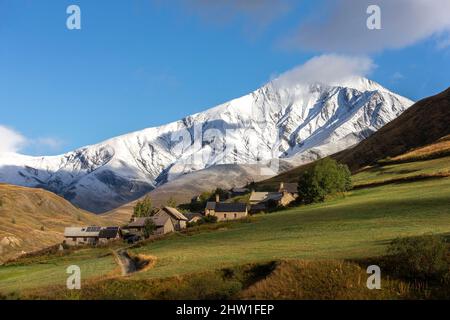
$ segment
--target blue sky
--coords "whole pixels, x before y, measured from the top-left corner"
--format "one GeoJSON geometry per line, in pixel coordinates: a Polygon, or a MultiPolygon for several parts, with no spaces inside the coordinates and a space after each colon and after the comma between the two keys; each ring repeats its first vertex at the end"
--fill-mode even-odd
{"type": "MultiPolygon", "coordinates": [[[[22,143],[15,151],[33,155],[61,153],[125,133],[170,122],[250,92],[279,74],[304,63],[314,56],[331,53],[369,56],[377,67],[368,77],[396,92],[415,100],[440,92],[450,86],[450,53],[448,32],[449,28],[444,16],[436,18],[435,12],[446,11],[441,0],[435,0],[440,9],[431,5],[427,14],[413,19],[415,13],[424,12],[417,0],[399,1],[407,6],[412,3],[408,17],[390,16],[395,8],[390,8],[386,0],[380,1],[383,15],[387,20],[383,32],[371,39],[364,30],[353,33],[348,27],[344,8],[355,0],[315,1],[264,0],[258,1],[219,0],[213,5],[206,0],[176,0],[169,2],[153,0],[120,1],[92,0],[53,1],[0,0],[0,126],[6,127],[22,137],[22,143]],[[67,30],[66,25],[66,7],[76,3],[81,9],[82,30],[67,30]],[[406,28],[395,28],[403,21],[406,28]],[[337,39],[336,43],[326,40],[337,39]]],[[[367,19],[365,12],[357,11],[362,22],[367,19]]]]}

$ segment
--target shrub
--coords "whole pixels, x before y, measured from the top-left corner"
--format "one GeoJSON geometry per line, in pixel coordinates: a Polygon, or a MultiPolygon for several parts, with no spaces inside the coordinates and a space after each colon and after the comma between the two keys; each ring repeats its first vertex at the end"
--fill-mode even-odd
{"type": "Polygon", "coordinates": [[[188,223],[188,227],[192,227],[199,226],[206,224],[213,224],[217,223],[217,219],[218,220],[216,216],[206,215],[208,216],[204,216],[199,220],[195,222],[188,223]]]}
{"type": "Polygon", "coordinates": [[[352,187],[350,171],[346,165],[341,164],[330,158],[325,158],[315,163],[313,167],[303,172],[300,178],[298,189],[300,203],[309,204],[317,202],[323,202],[327,195],[350,190],[352,187]]]}
{"type": "Polygon", "coordinates": [[[220,200],[222,201],[226,200],[230,198],[230,195],[228,191],[220,188],[216,188],[216,190],[212,192],[210,198],[207,200],[211,201],[215,201],[216,199],[216,195],[219,195],[220,200]]]}
{"type": "Polygon", "coordinates": [[[447,255],[448,248],[443,238],[438,236],[428,235],[426,236],[411,238],[402,238],[394,240],[388,248],[388,255],[389,266],[392,270],[394,274],[402,278],[425,280],[437,280],[442,279],[449,269],[450,265],[447,255]]]}
{"type": "Polygon", "coordinates": [[[208,215],[203,217],[196,223],[200,225],[203,224],[209,224],[216,223],[218,219],[216,216],[208,215]]]}
{"type": "Polygon", "coordinates": [[[170,197],[167,201],[166,205],[169,207],[177,208],[175,207],[177,207],[177,203],[175,199],[172,197],[170,197]]]}
{"type": "Polygon", "coordinates": [[[143,236],[147,239],[151,236],[156,229],[157,228],[154,222],[150,219],[146,219],[143,230],[143,236]]]}

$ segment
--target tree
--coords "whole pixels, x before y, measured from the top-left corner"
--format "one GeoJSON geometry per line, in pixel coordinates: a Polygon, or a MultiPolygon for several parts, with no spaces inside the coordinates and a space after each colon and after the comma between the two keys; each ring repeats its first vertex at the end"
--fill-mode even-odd
{"type": "Polygon", "coordinates": [[[229,197],[229,192],[220,188],[216,188],[216,190],[215,191],[211,193],[210,198],[207,200],[212,201],[216,201],[216,195],[219,195],[219,199],[222,200],[227,200],[229,197]]]}
{"type": "Polygon", "coordinates": [[[151,218],[147,218],[145,222],[143,230],[143,234],[144,238],[148,238],[153,234],[156,229],[157,228],[155,224],[151,218]]]}
{"type": "Polygon", "coordinates": [[[177,203],[173,197],[170,197],[167,202],[166,205],[169,207],[177,208],[175,207],[177,207],[177,203]]]}
{"type": "Polygon", "coordinates": [[[149,217],[153,215],[154,213],[154,209],[152,205],[152,201],[150,197],[145,197],[142,201],[138,201],[136,204],[134,208],[134,216],[137,217],[149,217]]]}
{"type": "Polygon", "coordinates": [[[352,187],[350,171],[346,165],[341,164],[330,158],[325,158],[318,161],[310,168],[301,174],[298,187],[299,197],[299,201],[305,204],[309,204],[317,202],[323,202],[327,195],[350,190],[352,187]]]}

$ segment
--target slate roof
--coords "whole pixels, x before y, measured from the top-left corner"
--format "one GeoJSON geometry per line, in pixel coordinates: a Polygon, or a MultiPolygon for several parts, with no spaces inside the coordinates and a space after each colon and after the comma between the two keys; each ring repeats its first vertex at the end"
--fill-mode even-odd
{"type": "Polygon", "coordinates": [[[186,217],[186,219],[187,217],[190,222],[193,218],[197,217],[202,218],[203,216],[202,214],[196,213],[186,213],[184,214],[186,217]]]}
{"type": "Polygon", "coordinates": [[[119,232],[119,227],[106,227],[108,228],[103,228],[99,233],[99,238],[106,239],[112,239],[117,237],[119,232]]]}
{"type": "Polygon", "coordinates": [[[216,206],[216,202],[207,202],[206,207],[207,210],[214,210],[216,206]]]}
{"type": "Polygon", "coordinates": [[[283,183],[283,187],[282,189],[280,185],[280,192],[285,191],[293,194],[298,193],[298,183],[283,183]]]}
{"type": "Polygon", "coordinates": [[[218,202],[220,203],[216,203],[215,210],[217,212],[246,212],[247,205],[244,203],[228,203],[218,202]]]}
{"type": "Polygon", "coordinates": [[[250,211],[254,212],[267,210],[267,204],[263,202],[264,203],[260,203],[253,205],[251,205],[250,211]]]}
{"type": "Polygon", "coordinates": [[[145,217],[143,218],[137,218],[132,222],[128,224],[128,228],[143,228],[147,219],[150,219],[145,217]]]}

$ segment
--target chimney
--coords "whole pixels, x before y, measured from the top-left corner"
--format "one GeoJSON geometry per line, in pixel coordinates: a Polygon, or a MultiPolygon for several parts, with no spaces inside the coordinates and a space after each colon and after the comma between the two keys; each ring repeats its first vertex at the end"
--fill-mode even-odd
{"type": "Polygon", "coordinates": [[[220,199],[219,194],[216,194],[216,203],[219,203],[220,201],[220,199]]]}

